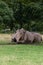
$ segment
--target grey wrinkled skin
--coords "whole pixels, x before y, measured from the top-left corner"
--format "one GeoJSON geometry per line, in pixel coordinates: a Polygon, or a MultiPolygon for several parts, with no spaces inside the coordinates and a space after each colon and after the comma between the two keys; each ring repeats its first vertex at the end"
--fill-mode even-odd
{"type": "Polygon", "coordinates": [[[41,34],[35,32],[31,32],[24,30],[26,29],[20,28],[22,29],[17,30],[15,34],[13,35],[12,40],[17,43],[30,43],[37,42],[41,42],[42,40],[41,34]]]}
{"type": "Polygon", "coordinates": [[[21,35],[20,30],[17,30],[15,34],[12,35],[12,42],[19,42],[19,40],[22,36],[21,35]]]}
{"type": "Polygon", "coordinates": [[[34,41],[37,42],[41,42],[42,40],[42,35],[38,33],[34,32],[30,32],[34,35],[34,41]]]}

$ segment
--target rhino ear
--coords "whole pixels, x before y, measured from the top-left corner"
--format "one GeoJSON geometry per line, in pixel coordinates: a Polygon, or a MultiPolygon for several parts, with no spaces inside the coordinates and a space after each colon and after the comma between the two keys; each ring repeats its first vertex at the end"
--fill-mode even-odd
{"type": "Polygon", "coordinates": [[[19,29],[17,30],[15,31],[18,32],[21,30],[19,29]]]}
{"type": "Polygon", "coordinates": [[[27,31],[23,28],[21,28],[20,31],[24,33],[27,31]]]}

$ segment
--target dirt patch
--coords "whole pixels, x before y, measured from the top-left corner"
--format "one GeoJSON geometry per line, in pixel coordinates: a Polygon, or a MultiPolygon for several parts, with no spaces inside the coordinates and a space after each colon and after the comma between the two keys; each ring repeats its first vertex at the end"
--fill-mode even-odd
{"type": "Polygon", "coordinates": [[[0,34],[0,41],[11,41],[11,34],[0,34]]]}

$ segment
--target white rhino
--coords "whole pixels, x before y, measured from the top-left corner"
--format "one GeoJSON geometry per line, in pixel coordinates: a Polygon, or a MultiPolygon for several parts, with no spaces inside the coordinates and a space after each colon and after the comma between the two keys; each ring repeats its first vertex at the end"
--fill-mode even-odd
{"type": "Polygon", "coordinates": [[[36,42],[41,42],[42,40],[42,38],[40,34],[39,33],[26,31],[26,30],[22,28],[22,29],[17,30],[12,39],[14,42],[21,43],[28,43],[31,42],[29,43],[36,42]]]}

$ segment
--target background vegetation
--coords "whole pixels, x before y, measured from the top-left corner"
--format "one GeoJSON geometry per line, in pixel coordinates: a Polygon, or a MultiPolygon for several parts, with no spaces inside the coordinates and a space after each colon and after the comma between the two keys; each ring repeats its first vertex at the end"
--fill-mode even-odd
{"type": "Polygon", "coordinates": [[[22,27],[30,31],[38,31],[42,32],[43,30],[43,0],[0,0],[0,31],[4,32],[4,30],[7,31],[4,29],[9,29],[14,31],[19,28],[23,28],[22,27]]]}

